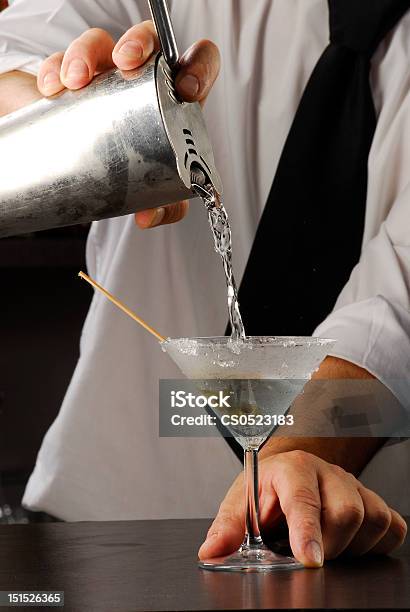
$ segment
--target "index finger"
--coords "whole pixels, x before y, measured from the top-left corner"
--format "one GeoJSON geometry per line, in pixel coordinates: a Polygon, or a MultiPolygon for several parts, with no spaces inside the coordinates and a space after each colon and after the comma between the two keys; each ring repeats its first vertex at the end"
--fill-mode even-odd
{"type": "Polygon", "coordinates": [[[312,462],[306,460],[304,451],[294,451],[282,455],[278,454],[276,458],[276,468],[272,472],[272,484],[279,499],[280,505],[287,521],[291,548],[296,558],[307,567],[322,567],[324,558],[321,528],[321,500],[318,480],[316,471],[312,462]]]}

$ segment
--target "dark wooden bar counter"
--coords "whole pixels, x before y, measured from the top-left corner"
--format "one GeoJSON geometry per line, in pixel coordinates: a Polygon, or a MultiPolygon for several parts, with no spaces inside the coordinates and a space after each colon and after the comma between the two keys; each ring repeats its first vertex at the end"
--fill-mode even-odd
{"type": "Polygon", "coordinates": [[[323,569],[287,571],[264,574],[219,573],[200,570],[196,566],[197,550],[210,523],[205,520],[142,521],[0,525],[0,590],[53,590],[65,592],[65,610],[86,612],[99,611],[165,611],[257,610],[276,609],[410,609],[410,543],[408,539],[403,547],[389,557],[364,557],[353,560],[339,560],[327,563],[323,569]]]}

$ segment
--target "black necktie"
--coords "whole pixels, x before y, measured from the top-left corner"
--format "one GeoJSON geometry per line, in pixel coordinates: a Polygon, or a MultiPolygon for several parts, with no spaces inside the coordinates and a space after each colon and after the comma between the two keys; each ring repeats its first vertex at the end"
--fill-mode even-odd
{"type": "Polygon", "coordinates": [[[333,308],[335,301],[359,259],[363,234],[367,187],[367,161],[376,123],[376,118],[369,82],[370,60],[379,43],[410,6],[410,0],[329,0],[330,42],[317,63],[304,92],[282,153],[266,206],[261,219],[239,292],[240,307],[247,335],[309,335],[333,308]]]}

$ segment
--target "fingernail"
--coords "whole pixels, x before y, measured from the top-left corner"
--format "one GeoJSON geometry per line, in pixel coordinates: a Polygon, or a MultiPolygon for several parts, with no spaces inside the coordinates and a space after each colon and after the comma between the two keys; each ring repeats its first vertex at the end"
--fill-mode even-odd
{"type": "Polygon", "coordinates": [[[203,552],[207,550],[208,546],[212,544],[213,541],[217,538],[218,534],[217,533],[213,533],[209,535],[208,534],[206,539],[201,546],[198,552],[198,554],[202,554],[203,552]]]}
{"type": "Polygon", "coordinates": [[[310,541],[306,546],[305,551],[307,558],[316,566],[322,566],[323,562],[322,551],[321,547],[319,543],[315,541],[310,541]]]}
{"type": "Polygon", "coordinates": [[[117,53],[124,55],[131,59],[137,60],[141,59],[143,55],[143,48],[141,44],[137,42],[132,41],[128,41],[123,44],[119,49],[117,53]]]}
{"type": "Polygon", "coordinates": [[[193,75],[185,75],[181,80],[178,85],[179,90],[185,95],[192,97],[196,96],[198,93],[200,88],[200,84],[198,78],[193,75]]]}
{"type": "Polygon", "coordinates": [[[78,58],[71,61],[68,67],[66,76],[68,80],[75,80],[89,77],[89,69],[87,65],[83,60],[78,58]]]}
{"type": "Polygon", "coordinates": [[[59,76],[60,75],[55,72],[48,72],[44,77],[42,82],[43,88],[46,92],[53,92],[61,86],[61,82],[59,76]]]}
{"type": "Polygon", "coordinates": [[[156,226],[160,224],[163,219],[165,215],[165,207],[160,207],[153,210],[148,210],[142,211],[137,214],[138,225],[143,229],[151,228],[156,226]]]}
{"type": "Polygon", "coordinates": [[[162,221],[165,215],[165,208],[161,207],[156,209],[155,209],[153,217],[151,223],[151,227],[153,227],[160,224],[162,221]]]}

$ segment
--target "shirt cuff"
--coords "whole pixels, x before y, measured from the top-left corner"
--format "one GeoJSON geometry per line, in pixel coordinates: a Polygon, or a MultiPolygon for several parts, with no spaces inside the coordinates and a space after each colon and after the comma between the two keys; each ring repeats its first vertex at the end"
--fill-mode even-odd
{"type": "Polygon", "coordinates": [[[1,53],[0,51],[0,74],[2,74],[16,70],[28,73],[37,76],[42,62],[44,61],[45,57],[22,52],[13,52],[1,53]]]}
{"type": "Polygon", "coordinates": [[[349,361],[367,370],[385,385],[396,397],[406,410],[410,410],[410,311],[380,295],[347,305],[332,312],[314,331],[313,336],[332,338],[337,341],[334,347],[328,354],[349,361]]]}

